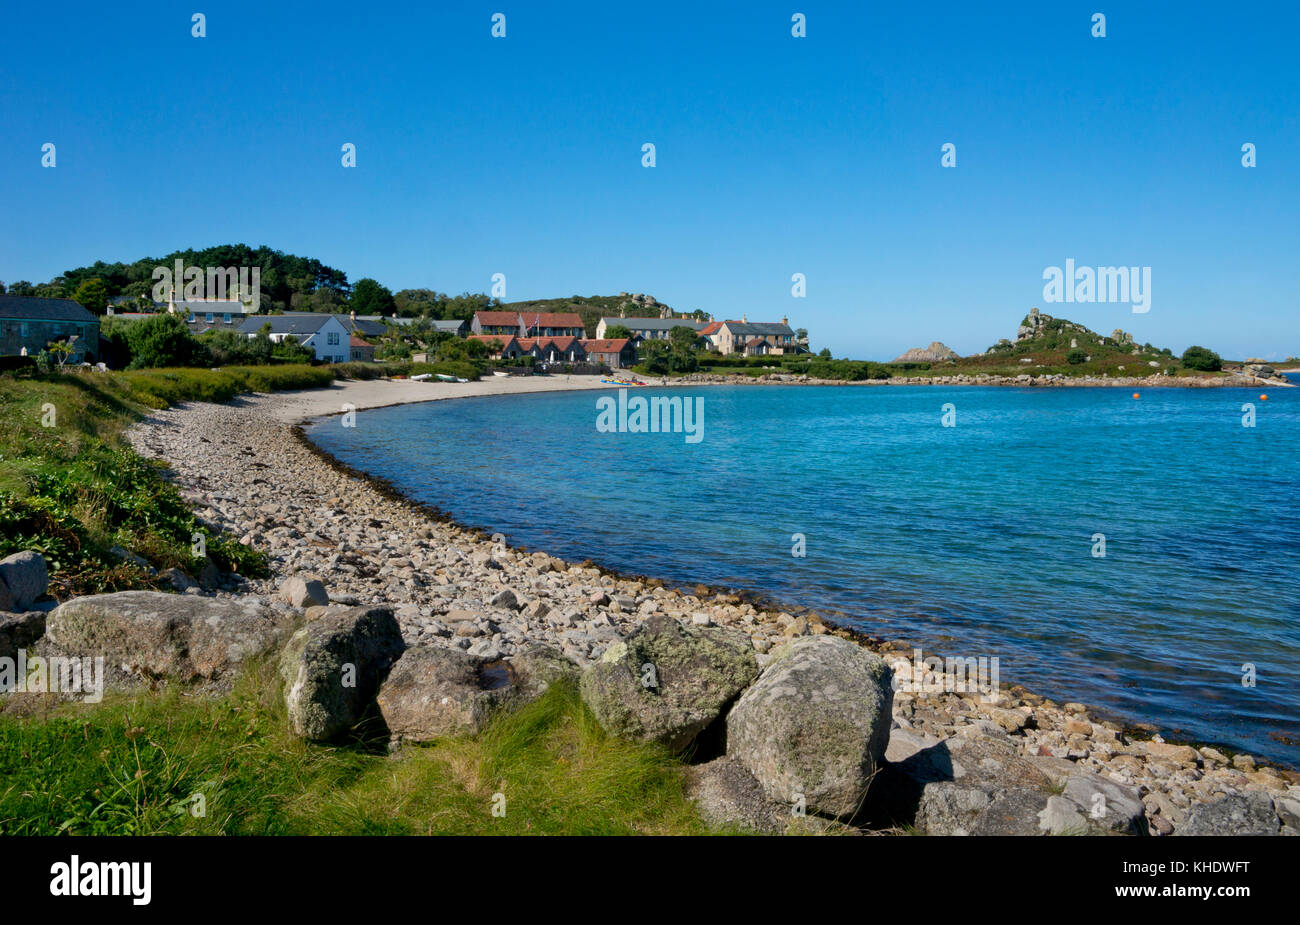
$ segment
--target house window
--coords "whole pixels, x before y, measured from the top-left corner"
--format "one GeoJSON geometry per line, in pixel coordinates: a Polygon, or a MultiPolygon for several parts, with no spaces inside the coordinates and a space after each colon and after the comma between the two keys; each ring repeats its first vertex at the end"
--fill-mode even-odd
{"type": "Polygon", "coordinates": [[[190,312],[187,317],[187,323],[194,323],[196,320],[196,316],[194,312],[190,312]]]}
{"type": "Polygon", "coordinates": [[[230,324],[232,321],[232,317],[230,313],[225,313],[223,316],[223,320],[225,324],[230,324]]]}
{"type": "Polygon", "coordinates": [[[20,336],[27,337],[29,333],[29,328],[27,322],[21,322],[19,326],[20,328],[20,336]]]}
{"type": "Polygon", "coordinates": [[[336,332],[327,332],[327,345],[336,346],[340,343],[339,338],[339,334],[336,332]]]}
{"type": "Polygon", "coordinates": [[[210,312],[205,314],[205,322],[210,324],[214,322],[214,314],[210,312]]]}

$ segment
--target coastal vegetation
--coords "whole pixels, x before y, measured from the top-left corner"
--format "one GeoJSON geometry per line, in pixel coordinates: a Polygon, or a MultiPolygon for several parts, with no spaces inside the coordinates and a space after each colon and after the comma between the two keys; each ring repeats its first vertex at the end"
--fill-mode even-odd
{"type": "Polygon", "coordinates": [[[134,454],[122,432],[147,407],[160,407],[172,401],[201,396],[226,397],[255,387],[249,371],[183,371],[167,377],[165,370],[151,373],[0,376],[0,413],[7,425],[0,433],[0,557],[26,548],[40,551],[49,563],[53,588],[61,595],[155,585],[148,563],[160,570],[176,566],[199,573],[208,559],[219,569],[249,574],[265,572],[263,556],[201,525],[157,466],[134,454]]]}
{"type": "Polygon", "coordinates": [[[120,373],[39,371],[29,366],[0,376],[0,415],[7,424],[0,432],[0,557],[26,548],[41,552],[49,563],[56,595],[163,586],[157,573],[173,567],[198,575],[208,559],[220,570],[258,576],[266,571],[261,554],[203,526],[186,507],[162,469],[134,453],[122,433],[146,411],[187,401],[224,402],[244,393],[321,388],[340,378],[368,378],[448,371],[466,378],[477,377],[477,367],[468,364],[356,363],[328,367],[300,364],[128,370],[120,373]]]}

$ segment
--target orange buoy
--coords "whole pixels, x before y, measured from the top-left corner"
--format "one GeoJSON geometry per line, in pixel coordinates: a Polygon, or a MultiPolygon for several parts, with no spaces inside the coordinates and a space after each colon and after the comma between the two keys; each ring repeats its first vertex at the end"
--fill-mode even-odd
{"type": "Polygon", "coordinates": [[[1267,394],[1262,394],[1259,396],[1261,401],[1262,400],[1268,400],[1268,398],[1267,394]]]}
{"type": "Polygon", "coordinates": [[[1139,399],[1140,395],[1141,394],[1136,392],[1131,396],[1135,399],[1139,399]]]}

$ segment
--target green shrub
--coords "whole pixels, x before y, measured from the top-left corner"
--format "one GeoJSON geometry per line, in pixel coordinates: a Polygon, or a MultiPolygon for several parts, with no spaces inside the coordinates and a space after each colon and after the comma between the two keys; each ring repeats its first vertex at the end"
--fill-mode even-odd
{"type": "Polygon", "coordinates": [[[206,348],[189,333],[184,321],[179,315],[164,313],[152,317],[129,322],[122,329],[131,357],[129,369],[169,367],[207,366],[211,361],[206,348]]]}
{"type": "Polygon", "coordinates": [[[1070,350],[1066,356],[1067,362],[1072,365],[1078,365],[1086,362],[1088,358],[1088,354],[1082,349],[1076,348],[1070,350]]]}
{"type": "Polygon", "coordinates": [[[1222,367],[1222,359],[1217,353],[1202,346],[1190,346],[1182,356],[1182,364],[1189,369],[1204,371],[1220,371],[1222,367]]]}

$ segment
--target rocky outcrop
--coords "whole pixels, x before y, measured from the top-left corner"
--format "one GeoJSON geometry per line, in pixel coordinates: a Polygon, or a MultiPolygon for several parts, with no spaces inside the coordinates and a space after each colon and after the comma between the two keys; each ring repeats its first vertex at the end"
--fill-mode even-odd
{"type": "Polygon", "coordinates": [[[314,741],[329,741],[350,730],[366,717],[389,670],[404,649],[400,630],[390,608],[357,606],[340,613],[323,615],[296,632],[290,639],[280,657],[280,673],[285,685],[290,728],[297,735],[314,741]]]}
{"type": "Polygon", "coordinates": [[[769,797],[788,806],[803,801],[808,809],[834,816],[850,816],[859,808],[875,774],[882,765],[889,732],[892,697],[892,673],[882,658],[844,639],[828,635],[800,638],[779,652],[755,684],[740,699],[727,717],[727,753],[755,775],[769,797]]]}
{"type": "Polygon", "coordinates": [[[182,681],[225,677],[250,657],[272,650],[290,628],[286,619],[249,598],[221,599],[147,591],[127,591],[76,598],[61,605],[49,615],[46,632],[48,640],[66,654],[101,655],[122,669],[145,678],[164,678],[182,681]]]}
{"type": "Polygon", "coordinates": [[[686,748],[758,674],[753,647],[745,637],[718,628],[686,627],[667,615],[650,617],[626,639],[610,647],[601,659],[583,673],[580,684],[582,698],[605,729],[622,738],[658,742],[677,752],[686,748]]]}
{"type": "Polygon", "coordinates": [[[47,564],[40,553],[30,550],[24,550],[0,560],[0,612],[25,612],[40,598],[46,594],[49,583],[47,564]]]}
{"type": "Polygon", "coordinates": [[[926,348],[912,348],[902,354],[892,362],[896,363],[935,362],[960,358],[958,354],[940,342],[935,341],[926,348]]]}

